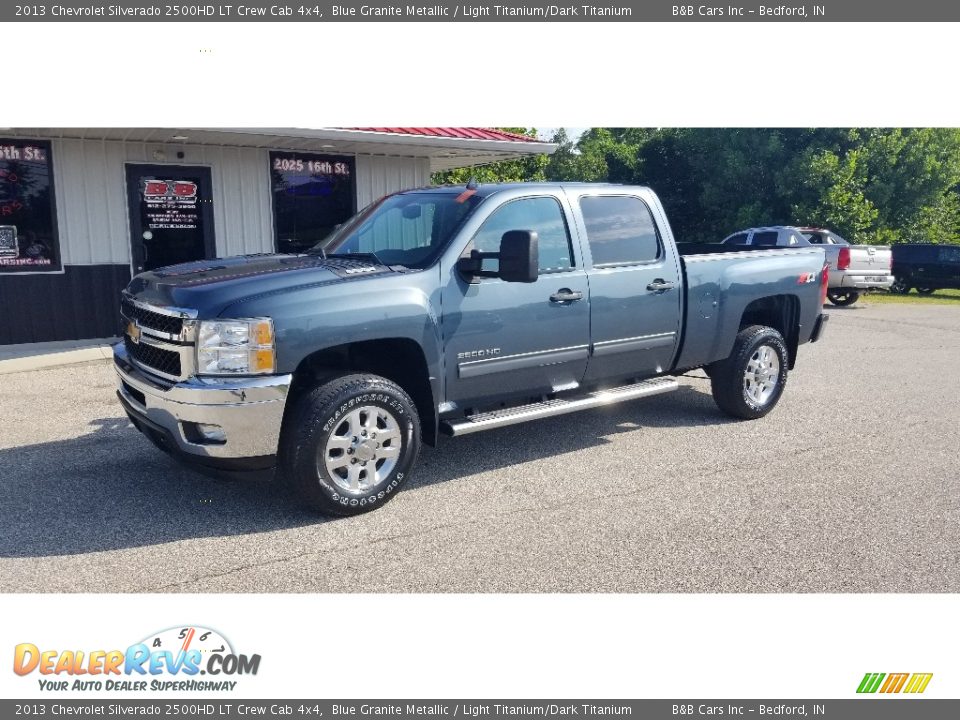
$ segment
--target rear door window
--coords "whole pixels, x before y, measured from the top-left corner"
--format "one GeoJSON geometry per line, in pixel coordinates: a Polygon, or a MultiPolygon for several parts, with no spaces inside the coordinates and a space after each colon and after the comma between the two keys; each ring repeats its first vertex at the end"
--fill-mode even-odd
{"type": "Polygon", "coordinates": [[[752,237],[752,245],[762,247],[773,247],[777,246],[778,235],[778,231],[761,231],[759,232],[755,232],[752,237]]]}
{"type": "Polygon", "coordinates": [[[584,196],[579,199],[594,267],[600,267],[646,263],[656,260],[660,255],[660,242],[658,232],[651,213],[645,202],[639,198],[627,196],[584,196]]]}
{"type": "Polygon", "coordinates": [[[960,247],[942,247],[939,251],[939,259],[941,263],[956,264],[960,264],[960,247]]]}

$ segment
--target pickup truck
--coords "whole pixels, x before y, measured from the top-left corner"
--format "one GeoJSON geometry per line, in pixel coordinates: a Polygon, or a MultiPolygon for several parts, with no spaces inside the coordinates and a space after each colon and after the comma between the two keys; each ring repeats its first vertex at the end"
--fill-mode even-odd
{"type": "Polygon", "coordinates": [[[677,390],[677,374],[704,367],[719,409],[739,419],[762,418],[778,404],[801,344],[818,340],[828,317],[821,313],[827,275],[821,248],[728,248],[676,244],[659,199],[649,188],[590,184],[471,184],[412,190],[390,195],[366,208],[307,253],[254,255],[181,264],[136,275],[121,296],[125,338],[114,349],[119,399],[133,424],[160,448],[190,463],[235,471],[268,469],[295,488],[307,505],[326,514],[351,515],[378,507],[393,497],[410,477],[423,441],[434,446],[440,434],[458,436],[677,390]]]}
{"type": "Polygon", "coordinates": [[[893,259],[892,271],[896,279],[891,291],[900,294],[908,294],[915,286],[919,294],[928,295],[939,289],[960,289],[960,246],[954,245],[919,244],[897,244],[892,247],[893,259]]]}
{"type": "Polygon", "coordinates": [[[892,255],[889,246],[852,245],[836,233],[826,229],[813,227],[771,226],[740,231],[724,239],[723,244],[730,246],[777,247],[797,247],[807,245],[816,245],[824,249],[827,262],[830,267],[827,298],[836,306],[847,306],[857,302],[863,290],[888,289],[895,283],[891,271],[892,255]]]}

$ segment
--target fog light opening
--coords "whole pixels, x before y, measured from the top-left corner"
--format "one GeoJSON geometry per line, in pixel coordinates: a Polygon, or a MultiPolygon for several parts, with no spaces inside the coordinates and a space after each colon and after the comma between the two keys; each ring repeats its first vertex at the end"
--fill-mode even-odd
{"type": "Polygon", "coordinates": [[[183,422],[184,434],[187,440],[193,444],[222,445],[226,443],[227,439],[224,429],[220,425],[189,422],[183,422]]]}

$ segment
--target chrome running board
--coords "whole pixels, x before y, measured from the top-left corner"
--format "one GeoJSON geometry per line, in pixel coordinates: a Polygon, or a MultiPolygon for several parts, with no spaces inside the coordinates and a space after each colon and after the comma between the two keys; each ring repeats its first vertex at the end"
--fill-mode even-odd
{"type": "Polygon", "coordinates": [[[588,409],[673,391],[679,387],[677,381],[672,378],[654,378],[629,385],[596,391],[583,395],[551,400],[488,412],[475,414],[470,416],[441,422],[441,430],[448,435],[459,436],[588,409]]]}

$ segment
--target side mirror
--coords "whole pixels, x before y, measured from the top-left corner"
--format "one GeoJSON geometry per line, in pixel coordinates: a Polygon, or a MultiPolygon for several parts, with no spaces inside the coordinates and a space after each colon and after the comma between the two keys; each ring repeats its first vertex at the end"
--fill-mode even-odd
{"type": "Polygon", "coordinates": [[[531,283],[537,280],[539,272],[538,234],[534,231],[520,230],[513,230],[504,233],[501,240],[499,256],[499,266],[498,277],[507,282],[516,282],[531,283]]]}
{"type": "Polygon", "coordinates": [[[469,256],[461,257],[457,263],[458,270],[465,275],[473,277],[489,277],[498,278],[508,282],[532,283],[538,279],[539,267],[538,235],[535,231],[519,230],[507,231],[502,237],[499,252],[493,253],[472,250],[469,256]],[[497,259],[500,267],[496,272],[482,270],[482,264],[485,259],[497,259]]]}

